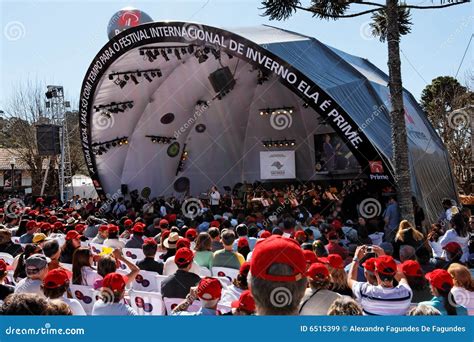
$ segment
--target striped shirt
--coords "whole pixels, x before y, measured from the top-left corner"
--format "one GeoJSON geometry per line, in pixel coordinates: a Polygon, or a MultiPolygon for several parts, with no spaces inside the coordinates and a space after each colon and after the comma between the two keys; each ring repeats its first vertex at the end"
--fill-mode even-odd
{"type": "Polygon", "coordinates": [[[410,306],[412,295],[412,289],[406,284],[402,283],[395,287],[391,288],[386,288],[379,285],[375,286],[365,282],[354,282],[352,289],[354,295],[357,301],[361,304],[364,315],[405,315],[410,306]]]}

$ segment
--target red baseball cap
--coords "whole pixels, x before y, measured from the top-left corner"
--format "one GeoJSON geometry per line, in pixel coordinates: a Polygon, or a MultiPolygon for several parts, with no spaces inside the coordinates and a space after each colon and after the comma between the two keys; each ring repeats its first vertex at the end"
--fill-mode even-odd
{"type": "Polygon", "coordinates": [[[295,240],[277,235],[275,235],[260,241],[255,247],[251,260],[251,270],[252,276],[270,281],[281,282],[292,282],[297,281],[303,278],[306,270],[306,261],[302,250],[299,245],[295,240]],[[267,273],[270,266],[277,263],[289,265],[293,269],[293,273],[290,275],[272,275],[267,273]]]}
{"type": "Polygon", "coordinates": [[[0,259],[0,272],[4,272],[6,271],[8,266],[4,260],[2,259],[0,259]]]}
{"type": "Polygon", "coordinates": [[[248,248],[249,244],[248,240],[244,237],[240,237],[237,244],[238,248],[242,248],[246,246],[247,246],[248,248]]]}
{"type": "Polygon", "coordinates": [[[53,224],[58,220],[57,216],[53,215],[49,217],[48,221],[52,224],[53,224]]]}
{"type": "Polygon", "coordinates": [[[338,232],[332,231],[327,235],[327,239],[330,240],[336,240],[340,237],[339,236],[337,233],[338,232]]]}
{"type": "Polygon", "coordinates": [[[247,276],[249,271],[250,271],[250,262],[245,262],[240,266],[239,273],[240,274],[245,276],[245,277],[247,276]]]}
{"type": "Polygon", "coordinates": [[[197,294],[200,299],[207,300],[215,300],[221,298],[222,289],[222,285],[217,278],[208,277],[204,277],[199,283],[197,289],[197,294]]]}
{"type": "Polygon", "coordinates": [[[383,274],[386,275],[394,275],[397,271],[397,265],[393,257],[387,255],[384,255],[377,257],[375,261],[375,265],[377,273],[383,274]]]}
{"type": "Polygon", "coordinates": [[[134,222],[130,219],[126,219],[124,222],[124,226],[131,226],[133,223],[134,222]]]}
{"type": "Polygon", "coordinates": [[[260,235],[260,238],[264,239],[270,237],[272,235],[271,232],[267,231],[263,231],[260,235]]]}
{"type": "Polygon", "coordinates": [[[299,230],[295,232],[294,237],[295,239],[302,238],[306,238],[306,235],[304,231],[300,230],[299,230]]]}
{"type": "Polygon", "coordinates": [[[37,204],[39,201],[40,203],[45,201],[44,200],[42,197],[38,197],[36,200],[37,204]]]}
{"type": "Polygon", "coordinates": [[[159,222],[159,226],[161,227],[166,226],[165,229],[169,224],[168,220],[164,219],[161,219],[159,222]]]}
{"type": "Polygon", "coordinates": [[[247,313],[251,314],[255,312],[256,308],[255,302],[250,290],[246,290],[241,293],[241,294],[238,300],[236,300],[231,303],[231,307],[234,308],[238,308],[238,309],[246,312],[247,313]]]}
{"type": "Polygon", "coordinates": [[[119,227],[115,225],[111,224],[108,227],[108,232],[110,233],[114,233],[119,232],[119,227]]]}
{"type": "Polygon", "coordinates": [[[425,277],[430,283],[432,286],[438,289],[445,291],[449,291],[453,286],[453,280],[449,272],[443,269],[435,269],[435,270],[426,274],[425,277]]]}
{"type": "Polygon", "coordinates": [[[462,251],[462,249],[459,243],[453,241],[451,242],[450,242],[443,247],[443,249],[452,254],[460,254],[462,251]]]}
{"type": "Polygon", "coordinates": [[[196,238],[197,236],[197,230],[193,228],[191,228],[187,230],[185,234],[185,238],[189,238],[188,239],[192,238],[196,238]]]}
{"type": "Polygon", "coordinates": [[[320,279],[320,280],[329,278],[329,271],[326,265],[322,263],[317,262],[312,264],[311,265],[306,273],[306,276],[313,279],[320,279]]]}
{"type": "Polygon", "coordinates": [[[343,269],[344,267],[344,261],[340,255],[338,254],[330,254],[326,257],[318,258],[319,261],[323,263],[327,264],[333,268],[338,269],[343,269]]]}
{"type": "Polygon", "coordinates": [[[62,269],[58,268],[59,269],[54,269],[48,272],[47,274],[43,280],[43,286],[46,288],[53,289],[58,288],[65,285],[70,282],[69,281],[69,277],[66,271],[62,269]]]}
{"type": "Polygon", "coordinates": [[[147,237],[149,238],[145,238],[143,242],[144,245],[157,245],[157,243],[155,239],[151,237],[147,237]]]}
{"type": "Polygon", "coordinates": [[[33,220],[29,220],[26,224],[26,228],[29,230],[30,229],[36,228],[37,226],[37,222],[33,220]]]}
{"type": "Polygon", "coordinates": [[[194,258],[194,254],[193,253],[190,249],[186,247],[182,247],[176,251],[174,262],[179,266],[182,266],[188,264],[192,262],[194,258]]]}
{"type": "Polygon", "coordinates": [[[215,227],[219,228],[220,226],[220,222],[216,220],[210,222],[210,227],[215,227]]]}
{"type": "Polygon", "coordinates": [[[132,229],[132,233],[133,232],[143,233],[144,231],[145,225],[142,223],[135,223],[135,224],[132,229]]]}
{"type": "Polygon", "coordinates": [[[40,227],[41,230],[43,231],[47,231],[51,230],[51,224],[47,222],[43,222],[40,227]]]}
{"type": "Polygon", "coordinates": [[[313,251],[309,250],[303,250],[303,253],[307,264],[312,264],[318,261],[318,259],[316,255],[313,251]]]}
{"type": "Polygon", "coordinates": [[[75,230],[80,233],[82,233],[85,229],[85,225],[80,223],[75,225],[75,230]]]}
{"type": "Polygon", "coordinates": [[[331,224],[334,228],[334,229],[339,230],[342,228],[342,222],[336,219],[334,220],[333,220],[331,224]]]}
{"type": "Polygon", "coordinates": [[[64,224],[62,222],[56,221],[53,225],[53,230],[62,230],[64,228],[64,224]]]}
{"type": "Polygon", "coordinates": [[[374,273],[376,269],[375,262],[376,258],[375,257],[371,257],[373,258],[366,259],[364,263],[362,265],[365,269],[366,270],[370,272],[374,273]]]}
{"type": "Polygon", "coordinates": [[[417,261],[411,260],[407,260],[401,264],[401,271],[406,275],[404,276],[419,277],[423,277],[423,273],[420,265],[417,261]]]}
{"type": "Polygon", "coordinates": [[[110,273],[104,277],[102,282],[102,286],[110,289],[113,291],[123,291],[125,288],[128,278],[118,273],[110,273]]]}
{"type": "Polygon", "coordinates": [[[66,240],[81,239],[82,237],[82,235],[78,233],[78,232],[74,230],[69,230],[71,231],[68,231],[65,238],[66,240]]]}
{"type": "Polygon", "coordinates": [[[99,231],[101,232],[108,231],[109,227],[105,224],[103,224],[99,226],[99,231]]]}
{"type": "Polygon", "coordinates": [[[190,249],[191,245],[191,241],[189,239],[185,238],[179,238],[176,244],[176,248],[177,250],[181,248],[185,247],[189,249],[190,249]]]}

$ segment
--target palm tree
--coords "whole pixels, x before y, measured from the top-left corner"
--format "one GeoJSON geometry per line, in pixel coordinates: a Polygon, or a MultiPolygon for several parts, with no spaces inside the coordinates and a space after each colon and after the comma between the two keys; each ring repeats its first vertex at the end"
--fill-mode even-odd
{"type": "Polygon", "coordinates": [[[391,136],[393,151],[392,161],[394,166],[395,180],[397,185],[398,201],[402,217],[410,221],[414,222],[408,153],[407,135],[404,114],[403,91],[401,72],[400,51],[400,37],[409,33],[411,25],[410,10],[416,10],[439,9],[470,2],[469,0],[459,1],[441,1],[436,5],[413,5],[395,0],[386,0],[385,4],[367,1],[343,1],[311,0],[310,4],[305,6],[298,0],[267,0],[262,2],[264,14],[272,20],[284,20],[290,18],[297,10],[309,12],[315,17],[320,19],[333,20],[356,17],[368,14],[372,15],[371,29],[373,35],[377,37],[383,42],[387,42],[388,52],[389,83],[391,104],[390,120],[392,129],[391,136]],[[349,8],[363,5],[365,10],[348,13],[349,8]]]}

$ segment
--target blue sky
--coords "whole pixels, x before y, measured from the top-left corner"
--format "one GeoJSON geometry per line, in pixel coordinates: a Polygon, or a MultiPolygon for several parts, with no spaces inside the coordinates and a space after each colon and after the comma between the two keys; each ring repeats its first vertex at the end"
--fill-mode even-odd
{"type": "MultiPolygon", "coordinates": [[[[126,6],[133,6],[146,12],[155,20],[189,20],[226,28],[269,24],[315,37],[325,43],[349,53],[364,57],[383,70],[387,70],[386,45],[367,36],[366,31],[370,16],[334,21],[323,21],[312,18],[310,14],[301,12],[284,22],[271,21],[261,16],[260,1],[256,0],[233,1],[229,0],[183,0],[163,1],[159,0],[131,1],[102,0],[98,1],[85,0],[81,1],[61,0],[50,1],[40,0],[1,0],[1,35],[0,56],[1,60],[0,95],[0,110],[8,101],[14,88],[19,84],[30,80],[63,85],[69,100],[77,101],[83,77],[94,56],[108,40],[106,30],[108,21],[116,11],[126,6]]],[[[440,75],[454,75],[473,31],[474,8],[472,3],[441,10],[429,10],[413,12],[414,25],[411,34],[403,38],[401,46],[405,56],[401,56],[404,86],[418,99],[427,82],[440,75]]],[[[465,83],[465,72],[474,67],[473,42],[458,76],[461,82],[465,83]]],[[[419,0],[417,4],[428,4],[432,2],[419,0]]]]}

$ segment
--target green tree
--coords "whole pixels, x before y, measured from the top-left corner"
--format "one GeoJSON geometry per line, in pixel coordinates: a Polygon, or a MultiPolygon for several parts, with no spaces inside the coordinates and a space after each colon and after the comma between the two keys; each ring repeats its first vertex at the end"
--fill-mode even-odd
{"type": "Polygon", "coordinates": [[[471,186],[474,180],[470,171],[471,157],[471,131],[469,123],[474,99],[474,92],[463,86],[455,78],[448,76],[441,76],[432,80],[431,84],[427,85],[422,93],[420,104],[426,113],[429,120],[445,144],[449,152],[453,167],[453,171],[460,189],[467,193],[471,193],[471,186]]]}
{"type": "Polygon", "coordinates": [[[393,148],[393,155],[392,159],[397,187],[398,199],[402,217],[412,222],[414,218],[411,198],[412,192],[410,180],[410,173],[408,151],[407,134],[404,115],[403,90],[401,71],[400,50],[399,44],[401,36],[409,34],[412,23],[410,17],[410,10],[439,9],[469,2],[469,0],[461,1],[442,1],[437,5],[413,5],[395,0],[386,0],[385,4],[367,1],[342,1],[312,0],[306,5],[302,5],[300,0],[267,0],[262,2],[265,16],[273,20],[284,20],[292,16],[297,10],[309,12],[315,17],[319,19],[333,20],[356,17],[371,14],[372,18],[371,26],[373,35],[377,37],[383,42],[387,42],[388,53],[389,84],[392,109],[390,113],[391,128],[391,137],[393,148]],[[349,13],[352,6],[361,8],[365,9],[349,13]]]}

